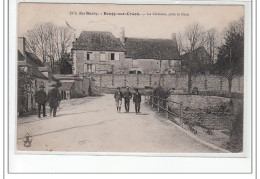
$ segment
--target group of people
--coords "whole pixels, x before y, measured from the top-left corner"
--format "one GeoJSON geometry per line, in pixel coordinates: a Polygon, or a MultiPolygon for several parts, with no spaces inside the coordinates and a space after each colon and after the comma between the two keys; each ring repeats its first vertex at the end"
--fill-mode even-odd
{"type": "MultiPolygon", "coordinates": [[[[125,109],[126,113],[129,113],[130,107],[130,101],[132,97],[132,92],[131,94],[129,86],[124,94],[123,92],[122,94],[120,87],[118,87],[117,90],[114,95],[115,100],[117,109],[117,112],[121,112],[122,100],[124,98],[125,105],[125,109]]],[[[133,102],[135,105],[135,110],[136,114],[140,113],[141,96],[138,89],[135,89],[135,92],[133,96],[133,102]]]]}
{"type": "Polygon", "coordinates": [[[38,105],[38,118],[42,117],[41,116],[41,107],[43,110],[43,117],[46,117],[46,103],[49,103],[50,109],[50,116],[56,117],[56,114],[57,108],[59,105],[61,99],[59,91],[56,84],[52,84],[51,86],[52,88],[48,91],[48,95],[44,90],[44,85],[40,85],[39,90],[34,94],[35,100],[38,105]]]}

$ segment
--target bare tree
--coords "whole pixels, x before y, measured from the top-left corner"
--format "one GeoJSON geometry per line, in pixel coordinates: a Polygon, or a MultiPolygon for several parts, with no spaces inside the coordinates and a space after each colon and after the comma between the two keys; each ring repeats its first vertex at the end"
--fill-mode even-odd
{"type": "Polygon", "coordinates": [[[219,43],[219,35],[216,29],[214,28],[210,28],[212,29],[207,30],[206,35],[206,43],[205,45],[208,52],[210,56],[210,60],[212,64],[213,64],[216,58],[218,45],[219,43]]]}
{"type": "Polygon", "coordinates": [[[200,62],[195,60],[193,53],[196,48],[203,46],[206,40],[206,35],[203,26],[196,22],[194,22],[186,27],[184,33],[182,34],[179,33],[177,42],[178,42],[179,49],[181,54],[186,53],[190,54],[189,55],[189,59],[184,62],[184,65],[182,65],[183,70],[188,73],[188,93],[191,93],[191,89],[192,83],[191,79],[193,74],[197,72],[197,71],[200,66],[200,62]]]}
{"type": "Polygon", "coordinates": [[[53,67],[56,61],[60,59],[62,54],[67,53],[68,50],[71,45],[73,32],[70,28],[63,26],[57,26],[52,23],[49,23],[51,22],[43,24],[35,25],[33,29],[27,31],[25,34],[29,48],[28,49],[32,52],[36,54],[44,63],[49,59],[49,63],[51,67],[53,67]]]}

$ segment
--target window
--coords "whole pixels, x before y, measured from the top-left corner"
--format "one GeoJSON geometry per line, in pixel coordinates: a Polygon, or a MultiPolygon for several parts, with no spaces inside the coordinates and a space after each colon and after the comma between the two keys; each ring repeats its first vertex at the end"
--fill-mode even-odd
{"type": "Polygon", "coordinates": [[[111,53],[111,60],[115,60],[115,53],[111,53]]]}
{"type": "Polygon", "coordinates": [[[101,53],[100,56],[100,60],[102,61],[106,61],[106,57],[105,53],[101,53]]]}
{"type": "Polygon", "coordinates": [[[84,50],[84,60],[91,60],[91,56],[92,52],[85,52],[84,50]]]}
{"type": "Polygon", "coordinates": [[[92,64],[88,64],[87,67],[87,72],[90,73],[92,72],[92,64]]]}
{"type": "Polygon", "coordinates": [[[137,60],[135,58],[133,61],[133,67],[137,67],[137,60]]]}
{"type": "Polygon", "coordinates": [[[87,64],[84,64],[84,73],[87,73],[87,64]]]}

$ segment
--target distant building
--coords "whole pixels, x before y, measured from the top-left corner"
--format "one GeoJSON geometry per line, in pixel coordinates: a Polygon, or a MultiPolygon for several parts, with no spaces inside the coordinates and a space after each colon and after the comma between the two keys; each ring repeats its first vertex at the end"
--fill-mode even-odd
{"type": "Polygon", "coordinates": [[[160,73],[174,73],[180,71],[180,57],[177,45],[176,35],[172,33],[172,39],[152,39],[130,38],[125,37],[125,33],[124,28],[122,28],[120,38],[116,38],[111,32],[91,31],[83,31],[73,44],[72,49],[72,66],[73,74],[82,75],[92,73],[100,74],[105,73],[115,73],[119,74],[126,73],[143,73],[147,74],[160,73]]]}
{"type": "MultiPolygon", "coordinates": [[[[23,37],[19,37],[18,40],[18,67],[19,69],[25,71],[28,76],[28,77],[32,79],[32,83],[29,88],[29,91],[27,95],[25,101],[23,98],[22,102],[24,106],[24,112],[32,110],[36,108],[35,99],[34,100],[34,95],[37,90],[39,90],[39,86],[44,85],[45,89],[46,93],[50,88],[51,84],[58,83],[58,80],[52,75],[50,67],[46,64],[45,64],[34,54],[30,52],[26,51],[25,47],[26,45],[26,39],[23,37]]],[[[19,73],[18,76],[19,78],[19,73]]],[[[20,90],[22,89],[17,89],[20,90]]]]}
{"type": "Polygon", "coordinates": [[[124,46],[126,51],[126,59],[132,61],[132,65],[130,69],[130,73],[134,73],[136,72],[148,74],[164,73],[168,74],[175,73],[180,71],[180,57],[177,44],[176,34],[172,33],[172,39],[152,39],[130,38],[125,38],[124,46]]]}
{"type": "Polygon", "coordinates": [[[68,99],[82,97],[90,95],[89,93],[89,89],[94,92],[95,90],[95,80],[92,78],[83,77],[79,77],[76,75],[70,74],[72,75],[66,74],[54,74],[55,78],[59,80],[61,84],[62,85],[58,88],[60,92],[62,100],[63,99],[68,99]]]}
{"type": "MultiPolygon", "coordinates": [[[[193,54],[193,59],[199,63],[204,64],[212,64],[212,59],[211,61],[210,56],[209,54],[203,46],[199,47],[193,51],[192,56],[193,54]]],[[[181,57],[182,61],[184,62],[189,60],[190,58],[190,52],[188,52],[184,54],[181,57]]]]}

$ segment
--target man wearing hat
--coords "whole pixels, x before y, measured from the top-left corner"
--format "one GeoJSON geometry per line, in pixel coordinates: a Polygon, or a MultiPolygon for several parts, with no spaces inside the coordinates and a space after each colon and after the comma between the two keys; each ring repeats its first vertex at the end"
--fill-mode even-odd
{"type": "Polygon", "coordinates": [[[34,94],[35,100],[38,105],[38,118],[42,117],[41,116],[41,106],[43,109],[43,117],[47,116],[46,115],[46,111],[45,106],[47,100],[47,96],[45,90],[44,92],[44,88],[45,88],[43,84],[41,86],[40,84],[39,90],[34,94]]]}
{"type": "Polygon", "coordinates": [[[123,95],[119,87],[118,86],[116,93],[115,91],[114,97],[116,102],[117,112],[121,112],[121,108],[123,95]]]}
{"type": "Polygon", "coordinates": [[[57,117],[56,116],[57,107],[59,106],[60,99],[61,101],[60,96],[60,94],[56,84],[52,84],[51,87],[52,87],[48,92],[48,100],[50,108],[50,115],[51,117],[53,112],[53,117],[57,117]]]}
{"type": "Polygon", "coordinates": [[[136,114],[139,113],[140,113],[140,108],[141,98],[141,94],[140,94],[138,89],[135,89],[136,92],[134,93],[133,102],[134,104],[135,102],[135,110],[136,114]]]}
{"type": "Polygon", "coordinates": [[[130,105],[130,100],[132,97],[132,92],[131,94],[130,89],[131,88],[127,87],[127,90],[124,94],[125,108],[126,112],[129,113],[130,105]]]}

